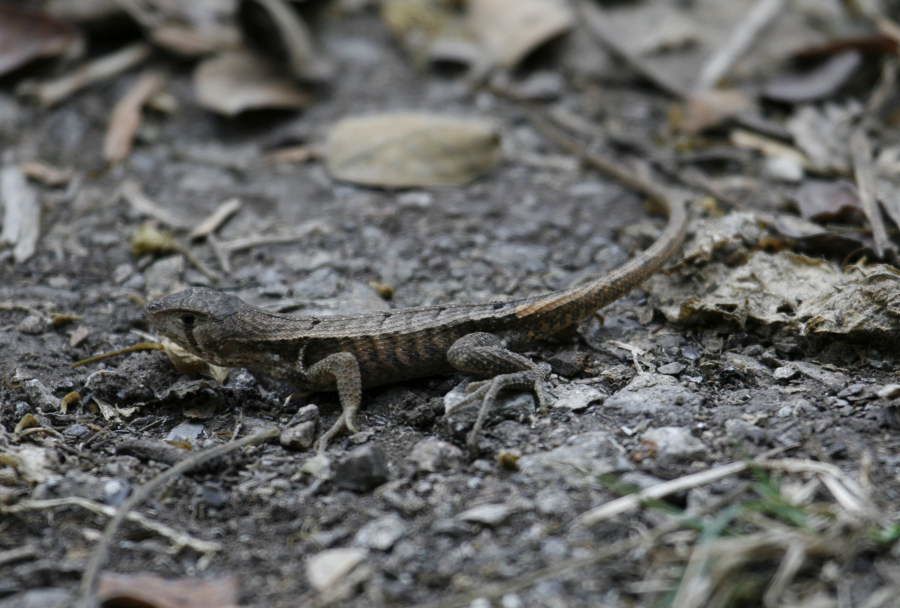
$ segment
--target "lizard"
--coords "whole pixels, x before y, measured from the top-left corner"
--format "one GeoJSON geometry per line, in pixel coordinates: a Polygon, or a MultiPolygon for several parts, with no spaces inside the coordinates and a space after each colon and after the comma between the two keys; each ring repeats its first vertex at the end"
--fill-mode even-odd
{"type": "Polygon", "coordinates": [[[686,234],[687,216],[684,200],[671,196],[644,179],[557,133],[554,138],[594,167],[657,201],[668,211],[668,224],[653,244],[607,274],[568,288],[532,296],[475,303],[430,305],[351,315],[323,316],[297,316],[282,314],[251,306],[232,293],[201,287],[190,288],[150,302],[145,309],[149,323],[156,331],[203,360],[220,366],[245,368],[288,382],[301,391],[337,391],[342,414],[316,441],[319,452],[341,431],[358,432],[357,413],[361,405],[363,388],[456,372],[489,378],[469,385],[469,393],[456,408],[481,400],[478,416],[466,439],[471,450],[499,391],[512,388],[533,390],[543,411],[547,404],[545,384],[550,366],[538,364],[518,352],[539,338],[570,328],[630,291],[652,275],[678,252],[686,234]]]}

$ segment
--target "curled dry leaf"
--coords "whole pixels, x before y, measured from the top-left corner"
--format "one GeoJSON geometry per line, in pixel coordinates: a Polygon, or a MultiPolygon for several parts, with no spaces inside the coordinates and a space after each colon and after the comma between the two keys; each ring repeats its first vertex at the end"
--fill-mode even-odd
{"type": "Polygon", "coordinates": [[[0,202],[4,204],[3,228],[0,238],[0,244],[8,244],[13,246],[13,254],[16,262],[20,263],[30,258],[36,250],[40,229],[40,206],[34,189],[28,184],[22,171],[18,167],[10,165],[0,170],[0,202]]]}
{"type": "Polygon", "coordinates": [[[897,294],[900,276],[896,269],[888,265],[856,266],[844,269],[831,262],[786,251],[773,254],[757,250],[743,264],[736,267],[716,261],[691,271],[692,280],[675,284],[669,276],[657,275],[652,281],[652,292],[663,295],[665,302],[659,307],[670,321],[684,323],[732,322],[740,325],[755,324],[779,328],[802,335],[838,335],[856,338],[895,336],[898,304],[897,294]]]}
{"type": "Polygon", "coordinates": [[[197,68],[194,75],[194,88],[198,101],[205,107],[213,111],[229,116],[235,116],[245,111],[263,109],[300,109],[309,104],[309,96],[303,92],[290,80],[286,78],[264,59],[250,52],[235,51],[221,54],[202,62],[197,68]]]}
{"type": "Polygon", "coordinates": [[[542,45],[560,36],[572,28],[574,21],[573,13],[564,2],[553,0],[469,0],[466,18],[469,28],[498,65],[507,68],[515,67],[528,55],[542,45]]]}
{"type": "Polygon", "coordinates": [[[351,182],[381,187],[403,187],[465,184],[492,169],[501,158],[499,131],[493,123],[483,120],[450,117],[424,113],[393,113],[343,119],[333,127],[327,139],[324,153],[328,169],[334,177],[351,182]]]}
{"type": "Polygon", "coordinates": [[[49,15],[30,10],[14,4],[0,4],[0,75],[6,74],[36,59],[54,57],[74,52],[81,46],[81,37],[74,27],[49,15]]]}
{"type": "Polygon", "coordinates": [[[851,182],[844,180],[829,181],[809,179],[798,189],[794,196],[802,217],[816,221],[847,221],[860,222],[863,217],[860,199],[856,188],[851,182]]]}
{"type": "Polygon", "coordinates": [[[813,70],[801,73],[794,73],[779,75],[766,85],[763,92],[766,97],[773,100],[789,103],[799,103],[810,102],[830,97],[838,91],[862,65],[862,55],[857,51],[845,51],[827,59],[813,70]]]}
{"type": "Polygon", "coordinates": [[[720,125],[726,121],[752,109],[755,105],[753,101],[748,95],[741,91],[733,89],[711,89],[693,92],[682,106],[673,113],[671,121],[677,129],[690,134],[695,134],[720,125]]]}
{"type": "Polygon", "coordinates": [[[168,357],[177,371],[186,374],[198,374],[210,377],[220,383],[224,383],[227,379],[231,368],[213,365],[195,356],[167,338],[162,338],[161,342],[168,357]]]}
{"type": "Polygon", "coordinates": [[[236,578],[232,576],[210,579],[186,578],[168,579],[150,574],[123,574],[105,573],[100,579],[97,592],[98,599],[103,605],[128,606],[140,606],[148,608],[206,608],[214,606],[220,608],[236,608],[238,604],[238,586],[236,578]]]}
{"type": "Polygon", "coordinates": [[[248,45],[264,54],[277,63],[285,65],[292,75],[301,80],[319,81],[328,79],[333,71],[331,64],[320,56],[314,45],[312,36],[306,24],[286,0],[242,0],[238,6],[238,21],[244,34],[244,38],[248,45]]]}

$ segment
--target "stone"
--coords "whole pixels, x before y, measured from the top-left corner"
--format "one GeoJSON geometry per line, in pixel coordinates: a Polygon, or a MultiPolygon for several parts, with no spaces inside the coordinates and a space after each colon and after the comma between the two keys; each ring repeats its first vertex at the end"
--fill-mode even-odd
{"type": "Polygon", "coordinates": [[[606,398],[606,394],[602,391],[592,386],[584,384],[570,383],[570,384],[559,386],[554,391],[557,396],[556,400],[552,403],[553,408],[567,409],[573,411],[579,411],[585,409],[594,403],[600,402],[606,398]]]}
{"type": "Polygon", "coordinates": [[[408,528],[406,522],[396,514],[390,514],[371,521],[358,530],[354,538],[354,545],[360,546],[381,551],[388,551],[401,538],[406,534],[408,528]]]}
{"type": "Polygon", "coordinates": [[[688,460],[703,455],[706,451],[705,445],[691,434],[688,428],[681,427],[661,427],[646,431],[642,436],[642,440],[654,443],[657,447],[657,459],[688,460]]]}
{"type": "Polygon", "coordinates": [[[306,563],[306,572],[307,578],[312,587],[320,592],[331,590],[340,583],[358,566],[367,558],[368,552],[365,548],[347,547],[324,550],[310,557],[306,563]]]}
{"type": "Polygon", "coordinates": [[[382,484],[388,480],[389,474],[385,457],[382,451],[373,445],[364,445],[351,451],[335,467],[334,481],[337,486],[342,488],[360,492],[367,492],[382,484]]]}
{"type": "Polygon", "coordinates": [[[634,415],[643,414],[656,415],[675,407],[698,406],[702,403],[702,396],[680,385],[678,381],[671,376],[662,374],[646,373],[634,377],[629,384],[606,399],[605,408],[620,410],[627,414],[634,415]]]}
{"type": "Polygon", "coordinates": [[[571,436],[565,444],[552,450],[530,454],[520,457],[518,464],[521,472],[538,479],[545,478],[562,479],[572,486],[589,486],[595,483],[598,476],[609,473],[632,469],[631,465],[626,458],[624,449],[616,442],[611,433],[604,431],[594,431],[571,436]]]}
{"type": "Polygon", "coordinates": [[[478,523],[490,526],[495,526],[503,522],[515,510],[510,506],[503,503],[490,503],[473,507],[457,515],[457,519],[467,522],[474,523],[478,523]]]}
{"type": "Polygon", "coordinates": [[[418,442],[412,449],[407,458],[420,472],[435,472],[455,469],[462,464],[464,457],[463,451],[451,443],[432,437],[428,437],[418,442]]]}
{"type": "Polygon", "coordinates": [[[279,439],[282,446],[289,449],[304,451],[310,449],[316,441],[318,424],[316,420],[308,420],[289,427],[282,431],[279,439]]]}

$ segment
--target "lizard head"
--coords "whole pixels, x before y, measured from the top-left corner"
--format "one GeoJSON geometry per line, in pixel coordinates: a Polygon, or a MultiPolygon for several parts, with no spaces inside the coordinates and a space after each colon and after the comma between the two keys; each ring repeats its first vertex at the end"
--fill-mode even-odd
{"type": "Polygon", "coordinates": [[[221,354],[221,341],[230,318],[247,306],[240,298],[231,294],[206,288],[192,288],[160,298],[149,303],[146,308],[148,322],[158,333],[168,338],[191,353],[208,361],[216,363],[221,354]]]}

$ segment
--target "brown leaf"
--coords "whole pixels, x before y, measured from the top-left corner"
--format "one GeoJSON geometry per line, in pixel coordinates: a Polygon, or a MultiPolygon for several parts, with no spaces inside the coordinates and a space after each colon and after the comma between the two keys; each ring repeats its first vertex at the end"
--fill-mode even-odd
{"type": "Polygon", "coordinates": [[[300,109],[309,104],[309,96],[297,88],[293,82],[283,76],[270,64],[258,56],[249,52],[235,51],[220,54],[201,63],[194,72],[194,88],[198,101],[206,108],[228,116],[235,116],[247,110],[270,109],[300,109]]]}
{"type": "Polygon", "coordinates": [[[335,178],[357,183],[385,187],[402,187],[464,184],[492,169],[500,159],[500,137],[495,125],[484,120],[457,118],[425,113],[391,113],[344,119],[334,126],[329,134],[325,147],[325,156],[328,169],[335,178]]]}
{"type": "Polygon", "coordinates": [[[322,57],[313,44],[313,38],[306,24],[292,7],[292,3],[281,0],[242,0],[238,6],[238,21],[248,44],[278,64],[283,64],[293,76],[303,80],[319,81],[328,79],[333,71],[331,64],[322,57]]]}
{"type": "Polygon", "coordinates": [[[847,180],[828,181],[808,179],[798,190],[794,196],[802,217],[816,221],[850,221],[856,223],[863,218],[859,196],[855,186],[847,180]]]}
{"type": "Polygon", "coordinates": [[[13,4],[1,4],[0,9],[0,75],[8,73],[36,59],[58,56],[75,50],[81,41],[78,31],[71,25],[45,14],[29,10],[13,4]]]}
{"type": "Polygon", "coordinates": [[[862,57],[860,53],[855,51],[847,51],[829,58],[813,69],[805,72],[799,73],[782,74],[771,80],[764,88],[764,95],[770,99],[788,103],[799,103],[815,101],[833,96],[848,80],[858,70],[862,63],[862,57]]]}
{"type": "Polygon", "coordinates": [[[232,576],[210,579],[187,578],[169,579],[150,574],[122,574],[106,573],[101,576],[97,592],[98,601],[106,608],[207,608],[211,607],[224,608],[238,608],[238,580],[232,576]]]}
{"type": "Polygon", "coordinates": [[[510,68],[514,67],[540,46],[564,34],[573,27],[574,17],[567,4],[556,0],[469,0],[466,18],[468,26],[495,63],[503,67],[510,68]]]}
{"type": "Polygon", "coordinates": [[[104,158],[107,162],[114,163],[124,160],[131,151],[134,137],[140,125],[142,108],[148,100],[163,88],[165,81],[161,74],[153,72],[143,74],[134,84],[124,97],[119,100],[113,109],[111,116],[104,143],[104,158]]]}
{"type": "Polygon", "coordinates": [[[753,108],[754,104],[752,99],[743,92],[732,89],[712,89],[693,93],[680,108],[675,111],[670,119],[674,127],[686,133],[695,134],[720,125],[730,119],[753,108]]]}

